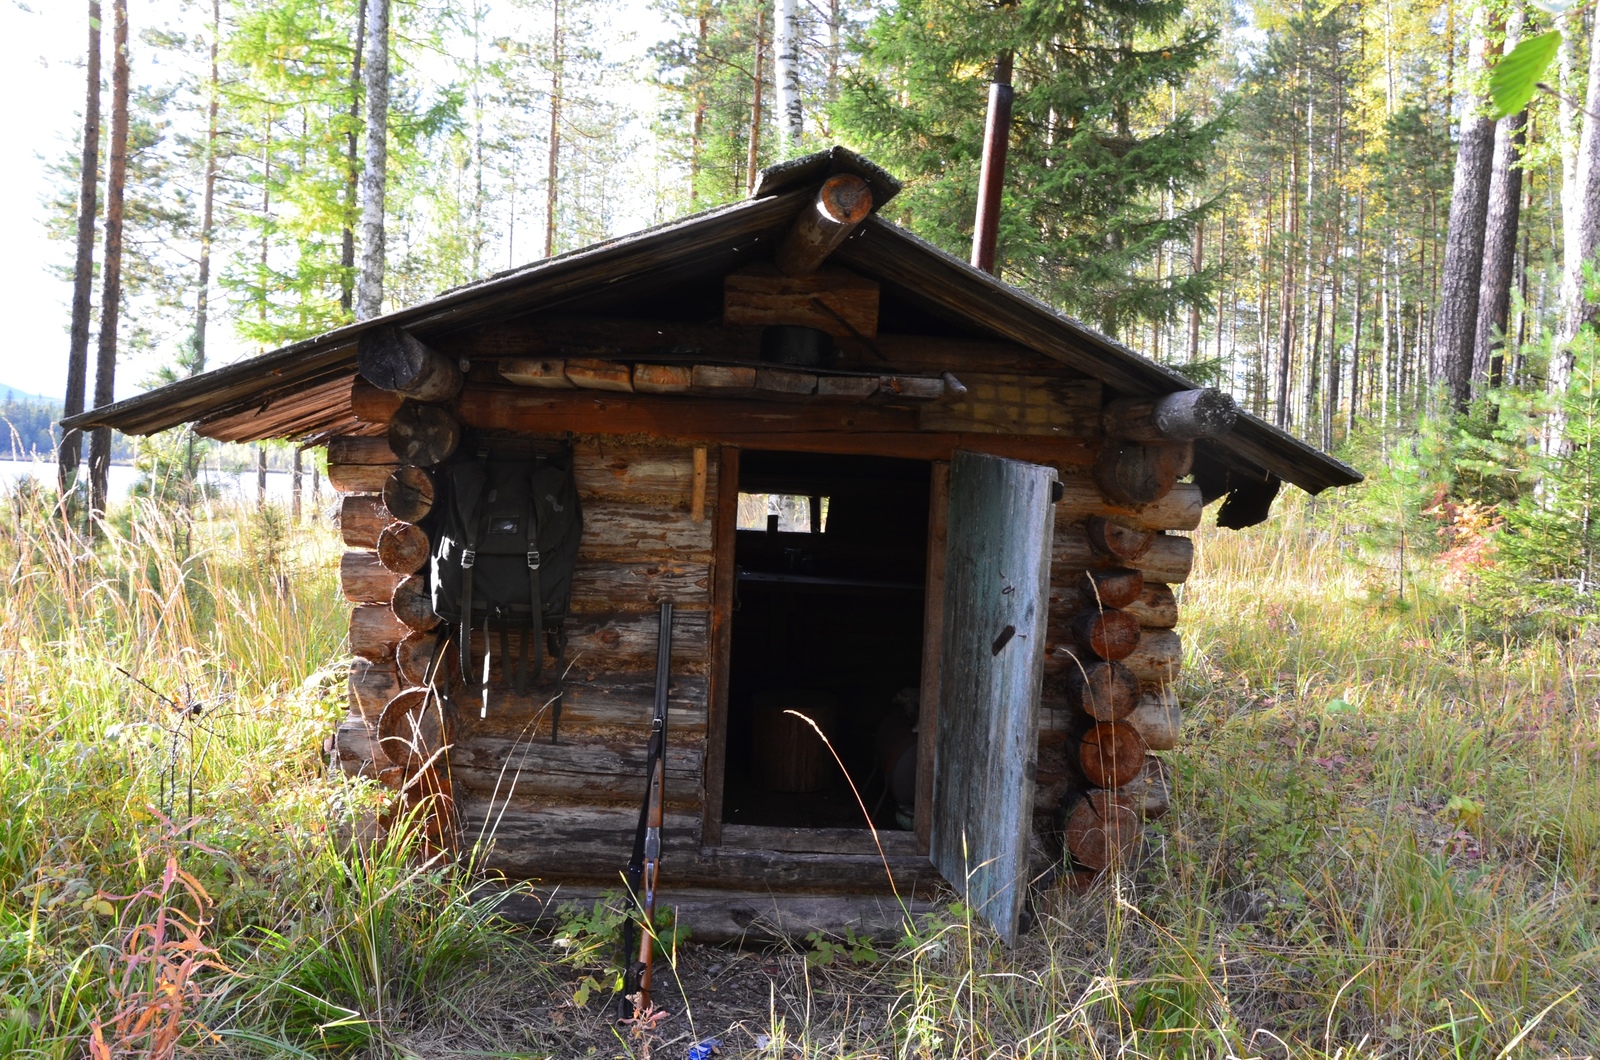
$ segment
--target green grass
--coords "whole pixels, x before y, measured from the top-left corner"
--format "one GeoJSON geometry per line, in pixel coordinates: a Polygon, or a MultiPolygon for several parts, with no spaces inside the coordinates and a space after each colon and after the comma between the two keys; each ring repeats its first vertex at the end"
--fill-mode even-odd
{"type": "MultiPolygon", "coordinates": [[[[896,947],[831,947],[810,962],[782,953],[762,1031],[802,1057],[1545,1057],[1593,1055],[1600,1038],[1600,651],[1589,638],[1490,636],[1415,556],[1400,598],[1394,557],[1366,553],[1329,512],[1283,501],[1273,523],[1242,533],[1204,531],[1181,607],[1186,648],[1184,744],[1172,753],[1173,812],[1153,825],[1144,863],[1088,892],[1040,895],[1038,927],[1009,951],[956,906],[896,947]]],[[[13,496],[0,516],[0,1056],[83,1057],[98,1039],[112,1055],[563,1055],[560,1038],[528,1032],[529,1010],[549,1005],[585,973],[499,923],[471,876],[424,863],[403,843],[360,849],[337,841],[380,802],[376,791],[329,777],[319,748],[345,706],[338,663],[349,606],[336,593],[336,535],[247,510],[216,511],[185,525],[148,507],[122,511],[97,545],[64,533],[35,502],[13,496]],[[188,720],[117,667],[202,714],[188,720]]],[[[687,983],[697,1030],[718,1034],[716,1000],[687,983]]],[[[638,1055],[643,1043],[614,1037],[611,1052],[638,1055]]],[[[584,1019],[601,1024],[598,991],[584,1019]]],[[[681,1039],[655,1055],[683,1055],[681,1039]]]]}

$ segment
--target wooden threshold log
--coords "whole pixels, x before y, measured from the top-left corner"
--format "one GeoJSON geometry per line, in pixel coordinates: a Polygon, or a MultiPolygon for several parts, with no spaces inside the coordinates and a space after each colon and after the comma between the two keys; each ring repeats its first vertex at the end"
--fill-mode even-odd
{"type": "Polygon", "coordinates": [[[1120,721],[1136,711],[1142,702],[1138,678],[1123,663],[1092,659],[1081,666],[1073,665],[1068,669],[1066,684],[1069,703],[1097,721],[1120,721]]]}
{"type": "Polygon", "coordinates": [[[382,529],[394,519],[383,505],[380,497],[372,494],[352,494],[342,498],[339,517],[342,541],[353,548],[375,549],[382,529]]]}
{"type": "Polygon", "coordinates": [[[1231,431],[1237,419],[1238,409],[1233,397],[1214,388],[1200,388],[1152,398],[1122,399],[1109,403],[1103,414],[1103,424],[1108,437],[1129,441],[1150,443],[1191,441],[1221,437],[1231,431]]]}
{"type": "Polygon", "coordinates": [[[391,449],[402,462],[425,467],[440,464],[449,458],[460,444],[462,433],[461,424],[454,414],[442,407],[417,403],[408,400],[401,405],[389,422],[388,438],[391,449]]]}
{"type": "Polygon", "coordinates": [[[352,609],[349,636],[349,644],[352,654],[373,662],[389,663],[392,659],[395,646],[409,631],[387,604],[361,604],[352,609]]]}
{"type": "Polygon", "coordinates": [[[1103,789],[1088,792],[1076,802],[1067,817],[1064,840],[1067,848],[1077,862],[1089,870],[1097,872],[1127,865],[1136,854],[1142,839],[1142,825],[1139,813],[1131,798],[1103,789]]]}
{"type": "Polygon", "coordinates": [[[397,521],[407,523],[419,523],[431,513],[436,495],[436,487],[432,476],[425,468],[410,466],[397,469],[386,478],[382,488],[382,496],[384,505],[397,521]]]}
{"type": "Polygon", "coordinates": [[[1085,733],[1079,745],[1079,760],[1081,769],[1090,783],[1099,788],[1118,788],[1135,780],[1144,770],[1147,747],[1137,729],[1124,722],[1099,722],[1085,733]]]}
{"type": "Polygon", "coordinates": [[[357,603],[386,603],[391,599],[393,591],[402,576],[383,567],[374,551],[359,550],[343,553],[340,564],[340,583],[343,594],[347,600],[357,603]]]}
{"type": "Polygon", "coordinates": [[[1193,442],[1178,442],[1154,445],[1138,443],[1107,442],[1094,466],[1094,479],[1106,497],[1114,503],[1134,506],[1155,503],[1170,491],[1178,479],[1189,472],[1193,459],[1193,442]]]}
{"type": "Polygon", "coordinates": [[[438,402],[450,400],[460,391],[465,378],[455,361],[423,343],[403,328],[391,325],[372,328],[362,334],[358,340],[357,363],[361,376],[377,387],[422,402],[438,402]]]}
{"type": "Polygon", "coordinates": [[[428,564],[431,548],[427,532],[414,523],[395,521],[385,526],[379,535],[376,550],[380,563],[387,569],[402,575],[414,575],[428,564]]]}
{"type": "Polygon", "coordinates": [[[780,271],[791,278],[813,274],[828,257],[870,214],[873,203],[871,191],[865,181],[853,174],[837,174],[823,183],[814,201],[803,208],[787,231],[774,256],[774,263],[780,271]]]}
{"type": "Polygon", "coordinates": [[[1138,647],[1141,637],[1141,629],[1136,618],[1124,611],[1114,609],[1082,611],[1072,622],[1071,631],[1075,643],[1081,650],[1108,661],[1118,661],[1132,654],[1138,647]]]}
{"type": "Polygon", "coordinates": [[[391,600],[391,608],[394,616],[405,630],[401,637],[395,638],[396,644],[412,631],[428,632],[439,625],[440,619],[433,609],[431,593],[427,578],[420,574],[412,574],[405,578],[397,585],[391,600]]]}
{"type": "Polygon", "coordinates": [[[1144,590],[1144,575],[1137,569],[1122,567],[1086,570],[1080,577],[1078,585],[1084,608],[1112,609],[1125,608],[1139,599],[1144,590]]]}

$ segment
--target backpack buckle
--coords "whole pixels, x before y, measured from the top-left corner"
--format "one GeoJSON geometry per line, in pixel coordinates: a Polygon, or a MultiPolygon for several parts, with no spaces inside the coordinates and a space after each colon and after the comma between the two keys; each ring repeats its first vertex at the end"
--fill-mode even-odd
{"type": "Polygon", "coordinates": [[[527,562],[530,569],[536,571],[540,569],[542,560],[541,553],[536,550],[530,550],[527,554],[527,562]]]}
{"type": "Polygon", "coordinates": [[[475,563],[476,555],[475,549],[463,549],[461,560],[461,565],[463,569],[469,569],[473,567],[475,563]]]}

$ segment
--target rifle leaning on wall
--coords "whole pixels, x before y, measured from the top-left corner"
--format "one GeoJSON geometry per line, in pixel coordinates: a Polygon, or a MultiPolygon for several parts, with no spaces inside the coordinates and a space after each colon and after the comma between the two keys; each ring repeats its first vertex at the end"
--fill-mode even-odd
{"type": "Polygon", "coordinates": [[[654,934],[653,920],[660,859],[664,796],[664,771],[673,603],[662,602],[660,607],[655,698],[647,756],[648,782],[626,876],[630,909],[624,926],[622,955],[625,965],[623,990],[618,1003],[618,1020],[646,1017],[650,1014],[654,934]],[[635,911],[640,919],[637,958],[634,958],[635,911]]]}

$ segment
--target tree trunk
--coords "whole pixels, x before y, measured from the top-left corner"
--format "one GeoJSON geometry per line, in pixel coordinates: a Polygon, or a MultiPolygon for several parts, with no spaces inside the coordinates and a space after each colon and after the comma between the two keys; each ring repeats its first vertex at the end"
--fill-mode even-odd
{"type": "Polygon", "coordinates": [[[1496,123],[1493,171],[1491,178],[1473,362],[1472,380],[1475,387],[1498,386],[1499,371],[1491,371],[1491,363],[1502,358],[1509,320],[1510,292],[1514,276],[1517,240],[1520,218],[1522,172],[1519,161],[1527,114],[1526,110],[1496,123]]]}
{"type": "MultiPolygon", "coordinates": [[[[63,416],[74,416],[84,411],[87,382],[89,332],[92,307],[93,261],[99,157],[100,115],[100,28],[101,10],[99,0],[88,0],[89,35],[86,56],[86,95],[80,178],[68,371],[63,416]]],[[[64,433],[59,450],[58,490],[63,502],[74,482],[80,460],[82,439],[79,430],[64,433]]]]}
{"type": "Polygon", "coordinates": [[[797,152],[802,140],[803,126],[800,62],[801,57],[800,38],[801,27],[797,0],[776,0],[774,13],[775,71],[780,146],[783,154],[797,152]]]}
{"type": "Polygon", "coordinates": [[[293,522],[297,524],[301,521],[302,515],[303,481],[303,449],[297,446],[294,450],[291,477],[291,515],[293,522]]]}
{"type": "Polygon", "coordinates": [[[217,171],[216,159],[220,87],[218,56],[220,32],[220,0],[213,0],[210,51],[209,92],[204,177],[195,323],[189,375],[204,373],[207,359],[207,335],[209,311],[209,286],[214,225],[215,190],[217,171]]]}
{"type": "Polygon", "coordinates": [[[389,102],[389,0],[368,0],[365,85],[366,95],[366,158],[361,180],[362,204],[360,223],[361,260],[356,292],[355,316],[359,319],[368,319],[381,314],[385,263],[385,206],[387,159],[387,133],[389,102]]]}
{"type": "MultiPolygon", "coordinates": [[[[1584,296],[1583,266],[1593,261],[1600,238],[1600,122],[1592,119],[1584,121],[1577,162],[1577,180],[1571,198],[1576,217],[1574,229],[1575,243],[1567,248],[1568,254],[1564,264],[1561,298],[1562,321],[1548,371],[1548,391],[1555,399],[1551,414],[1547,417],[1543,448],[1548,455],[1565,450],[1566,415],[1560,399],[1570,386],[1574,364],[1573,339],[1588,317],[1590,308],[1584,296]]],[[[1593,114],[1600,106],[1600,19],[1595,17],[1588,73],[1587,111],[1593,114]]]]}
{"type": "Polygon", "coordinates": [[[349,128],[346,134],[346,187],[345,220],[342,232],[341,255],[341,308],[347,313],[353,312],[355,283],[355,227],[359,210],[359,184],[361,169],[358,129],[360,120],[362,93],[362,60],[365,40],[368,0],[360,0],[356,19],[349,88],[350,100],[348,111],[349,128]]]}
{"type": "Polygon", "coordinates": [[[556,229],[559,195],[560,128],[564,66],[561,0],[552,0],[552,82],[547,149],[547,179],[544,257],[554,256],[556,244],[556,229]]]}
{"type": "Polygon", "coordinates": [[[256,448],[257,452],[257,474],[258,508],[265,508],[267,500],[267,476],[268,470],[267,455],[264,444],[258,443],[256,448]]]}
{"type": "Polygon", "coordinates": [[[765,31],[765,4],[761,4],[757,12],[757,25],[752,80],[753,93],[747,159],[746,182],[746,194],[753,194],[758,173],[760,136],[763,117],[764,59],[766,46],[765,31]]]}
{"type": "MultiPolygon", "coordinates": [[[[1436,381],[1444,383],[1449,404],[1456,411],[1464,410],[1469,400],[1477,322],[1490,180],[1494,151],[1495,123],[1485,115],[1482,102],[1468,91],[1468,104],[1462,119],[1450,207],[1444,267],[1432,356],[1432,373],[1436,381]]],[[[1487,16],[1481,7],[1475,15],[1467,69],[1469,85],[1477,82],[1492,50],[1485,25],[1487,16]]]]}
{"type": "MultiPolygon", "coordinates": [[[[699,203],[701,171],[705,122],[708,110],[705,85],[700,75],[695,75],[694,108],[691,132],[690,173],[690,209],[697,208],[699,203]]],[[[698,8],[697,23],[697,46],[695,55],[697,64],[705,57],[707,49],[709,14],[707,4],[703,1],[698,8]]]]}
{"type": "MultiPolygon", "coordinates": [[[[112,106],[105,222],[105,255],[95,387],[95,408],[113,402],[121,287],[121,273],[129,111],[129,85],[127,0],[113,0],[114,24],[113,43],[112,106]]],[[[107,505],[112,429],[103,427],[94,429],[90,441],[90,520],[102,519],[107,505]]]]}
{"type": "MultiPolygon", "coordinates": [[[[1188,361],[1192,363],[1199,359],[1200,343],[1200,306],[1196,303],[1192,303],[1189,309],[1188,332],[1188,361]]],[[[1204,221],[1196,223],[1193,235],[1191,263],[1191,274],[1198,274],[1203,271],[1204,239],[1204,221]]]]}

